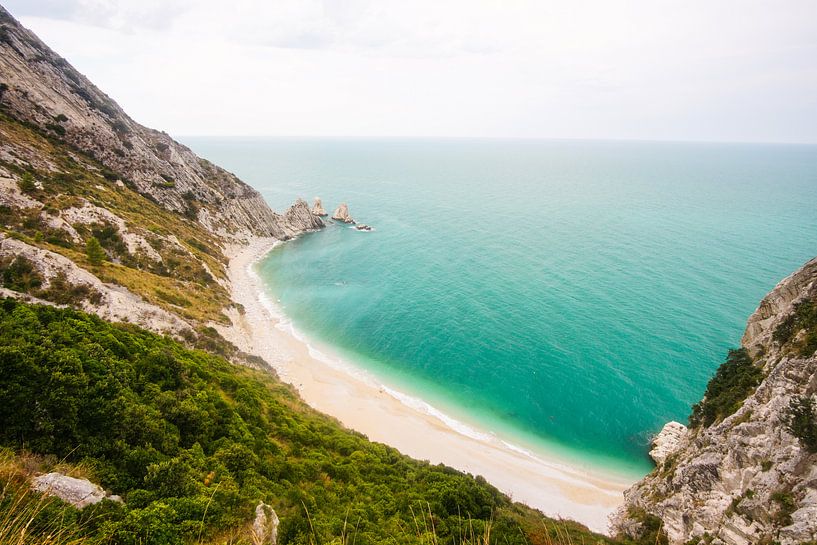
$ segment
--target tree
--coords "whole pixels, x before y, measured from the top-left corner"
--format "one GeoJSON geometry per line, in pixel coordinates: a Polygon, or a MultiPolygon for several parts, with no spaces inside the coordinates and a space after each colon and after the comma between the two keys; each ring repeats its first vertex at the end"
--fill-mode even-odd
{"type": "Polygon", "coordinates": [[[90,237],[86,244],[86,252],[88,259],[92,265],[97,266],[101,264],[105,259],[106,255],[99,241],[96,237],[90,237]]]}
{"type": "Polygon", "coordinates": [[[18,183],[20,190],[27,193],[33,192],[36,188],[35,182],[31,173],[25,172],[20,179],[18,183]]]}

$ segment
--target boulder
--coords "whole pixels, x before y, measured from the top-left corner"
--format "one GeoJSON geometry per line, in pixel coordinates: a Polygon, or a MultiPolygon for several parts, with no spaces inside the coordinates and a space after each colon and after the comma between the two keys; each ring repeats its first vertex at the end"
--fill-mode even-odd
{"type": "Polygon", "coordinates": [[[122,502],[118,496],[110,496],[99,486],[85,479],[73,478],[57,472],[53,472],[35,477],[32,482],[32,490],[56,497],[80,509],[107,499],[122,502]]]}
{"type": "Polygon", "coordinates": [[[252,530],[253,537],[252,542],[257,545],[263,544],[274,545],[277,543],[277,533],[279,522],[277,515],[271,506],[262,502],[257,505],[252,530]]]}

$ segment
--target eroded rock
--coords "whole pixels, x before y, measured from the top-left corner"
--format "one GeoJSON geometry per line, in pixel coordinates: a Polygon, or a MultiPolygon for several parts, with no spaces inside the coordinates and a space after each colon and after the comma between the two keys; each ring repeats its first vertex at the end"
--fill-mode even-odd
{"type": "Polygon", "coordinates": [[[346,203],[341,203],[335,210],[332,215],[332,219],[340,221],[350,224],[354,224],[355,222],[352,218],[349,213],[348,207],[346,203]]]}
{"type": "Polygon", "coordinates": [[[327,212],[325,210],[322,205],[321,199],[317,195],[314,199],[314,203],[311,211],[314,215],[322,217],[327,216],[327,212]]]}

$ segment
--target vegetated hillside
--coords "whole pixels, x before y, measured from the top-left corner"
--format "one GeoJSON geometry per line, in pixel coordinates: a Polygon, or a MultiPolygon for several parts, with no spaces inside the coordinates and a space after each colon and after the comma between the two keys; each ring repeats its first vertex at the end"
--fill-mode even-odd
{"type": "Polygon", "coordinates": [[[227,247],[253,236],[270,236],[283,240],[324,225],[300,200],[283,215],[272,212],[258,193],[233,175],[199,157],[163,133],[146,128],[131,120],[120,107],[0,7],[0,270],[6,271],[0,279],[2,287],[48,300],[71,304],[109,319],[135,322],[157,331],[167,331],[201,345],[230,351],[209,325],[230,323],[222,311],[232,305],[225,271],[227,247]]]}
{"type": "Polygon", "coordinates": [[[616,527],[623,535],[644,536],[646,528],[660,528],[660,539],[673,544],[724,543],[732,545],[767,544],[797,545],[817,542],[817,353],[817,258],[775,286],[750,318],[739,350],[732,351],[709,383],[703,400],[692,409],[689,432],[665,462],[625,493],[625,505],[617,516],[616,527]]]}
{"type": "MultiPolygon", "coordinates": [[[[522,544],[571,543],[613,543],[572,523],[556,522],[510,500],[482,479],[409,458],[384,445],[372,443],[304,405],[292,389],[265,373],[237,366],[205,352],[189,350],[172,340],[129,325],[114,325],[78,311],[4,300],[0,306],[0,446],[47,457],[39,462],[43,469],[62,460],[81,465],[85,473],[125,500],[122,505],[106,501],[79,512],[68,506],[51,506],[36,517],[30,529],[36,542],[38,528],[84,538],[122,544],[169,544],[187,542],[247,542],[255,506],[262,500],[275,508],[280,518],[279,543],[497,543],[522,544]]],[[[7,467],[0,475],[0,521],[22,493],[21,475],[13,476],[7,467]]]]}

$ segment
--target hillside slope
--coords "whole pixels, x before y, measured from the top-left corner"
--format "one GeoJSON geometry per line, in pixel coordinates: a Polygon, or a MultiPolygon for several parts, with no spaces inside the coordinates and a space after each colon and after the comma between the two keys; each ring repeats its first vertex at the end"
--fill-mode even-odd
{"type": "Polygon", "coordinates": [[[799,544],[817,541],[817,336],[817,259],[813,259],[777,285],[763,300],[750,318],[742,342],[742,349],[734,352],[709,385],[705,399],[693,411],[690,430],[663,464],[625,493],[625,505],[618,514],[615,525],[620,532],[634,536],[643,534],[643,522],[658,517],[670,543],[726,543],[732,545],[764,543],[799,544]]]}
{"type": "Polygon", "coordinates": [[[133,321],[154,330],[169,332],[199,344],[230,350],[210,326],[230,323],[223,311],[231,307],[225,250],[259,235],[284,240],[324,226],[301,199],[282,215],[271,211],[258,193],[233,175],[199,157],[164,133],[143,127],[128,117],[120,107],[0,7],[0,267],[5,271],[0,281],[6,294],[19,292],[60,303],[69,303],[109,319],[133,321]],[[102,259],[92,259],[88,244],[102,246],[102,259]]]}
{"type": "MultiPolygon", "coordinates": [[[[103,502],[80,512],[68,506],[53,506],[38,515],[30,528],[35,543],[37,531],[54,532],[55,521],[65,533],[94,542],[152,545],[212,542],[250,543],[249,527],[259,501],[272,506],[280,516],[279,543],[400,543],[546,544],[555,543],[614,543],[573,523],[548,520],[534,510],[512,502],[488,483],[444,466],[415,461],[386,446],[373,443],[304,405],[292,388],[284,385],[269,374],[240,367],[204,352],[187,350],[176,342],[128,325],[113,325],[81,312],[26,304],[0,299],[0,445],[38,455],[43,472],[62,461],[81,464],[85,473],[125,500],[123,504],[103,502]]],[[[15,508],[16,496],[8,491],[21,481],[0,464],[0,523],[6,510],[15,508]]]]}

